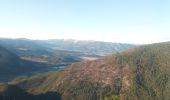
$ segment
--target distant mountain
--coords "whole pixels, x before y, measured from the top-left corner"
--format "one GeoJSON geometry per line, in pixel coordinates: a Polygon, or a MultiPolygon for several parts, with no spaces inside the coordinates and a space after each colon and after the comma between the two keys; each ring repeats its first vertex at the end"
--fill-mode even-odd
{"type": "Polygon", "coordinates": [[[103,42],[99,41],[86,41],[70,40],[59,39],[55,39],[53,40],[49,40],[43,41],[46,43],[54,49],[60,50],[75,51],[83,52],[91,54],[104,55],[113,54],[127,50],[129,48],[131,48],[135,46],[136,45],[131,44],[119,43],[103,42]]]}
{"type": "Polygon", "coordinates": [[[81,56],[85,56],[85,54],[78,52],[70,51],[58,50],[54,50],[50,48],[43,46],[43,44],[36,43],[35,41],[27,39],[9,39],[1,38],[0,41],[0,82],[2,81],[6,81],[18,77],[16,76],[27,75],[31,75],[33,74],[51,70],[57,70],[66,66],[71,63],[80,61],[81,60],[81,56]]]}
{"type": "Polygon", "coordinates": [[[11,39],[1,38],[0,41],[0,45],[4,46],[6,48],[10,51],[14,53],[20,57],[20,58],[31,61],[43,63],[53,64],[70,63],[80,61],[82,55],[83,57],[84,55],[84,54],[80,52],[69,51],[63,50],[59,50],[53,49],[49,46],[48,46],[49,44],[42,41],[31,40],[27,39],[11,39]]]}
{"type": "MultiPolygon", "coordinates": [[[[62,100],[170,100],[170,58],[170,42],[164,42],[166,43],[161,43],[142,46],[132,49],[130,49],[125,52],[111,56],[104,57],[104,58],[93,61],[85,61],[78,63],[73,64],[65,69],[60,71],[55,71],[32,77],[24,78],[19,78],[9,83],[18,87],[29,93],[39,95],[44,94],[50,92],[56,92],[60,94],[62,100]]],[[[8,95],[11,97],[15,98],[15,94],[14,96],[8,95]]],[[[54,98],[49,100],[55,100],[54,98]]]]}
{"type": "Polygon", "coordinates": [[[33,52],[34,50],[37,54],[36,50],[37,51],[39,51],[38,53],[47,52],[53,50],[58,50],[71,51],[75,51],[84,53],[95,54],[99,54],[103,55],[116,53],[124,51],[128,49],[129,48],[135,47],[136,46],[132,44],[120,43],[105,42],[97,41],[87,41],[69,40],[60,39],[42,40],[38,40],[20,39],[11,39],[1,38],[0,40],[0,44],[10,49],[11,48],[19,49],[18,50],[15,50],[18,54],[18,51],[19,50],[20,50],[19,52],[23,51],[27,51],[28,50],[33,52]]]}
{"type": "MultiPolygon", "coordinates": [[[[0,81],[7,80],[15,77],[19,75],[27,75],[29,71],[29,73],[41,72],[42,69],[46,70],[46,71],[63,68],[63,67],[68,65],[69,64],[83,60],[90,60],[95,59],[99,57],[96,51],[96,54],[86,52],[89,47],[89,51],[91,50],[90,47],[92,47],[87,45],[89,44],[93,44],[93,48],[97,47],[99,45],[94,42],[82,41],[79,42],[81,43],[76,44],[74,40],[65,42],[66,43],[59,43],[62,41],[60,40],[54,40],[56,41],[50,40],[46,40],[48,41],[42,40],[31,40],[22,38],[20,39],[16,39],[0,38],[0,45],[2,50],[1,51],[1,61],[5,58],[6,62],[2,62],[0,63],[1,67],[0,73],[2,77],[1,76],[0,81]],[[77,50],[69,48],[69,43],[70,41],[71,47],[76,47],[77,44],[77,50]],[[63,49],[63,47],[68,49],[63,49]],[[60,46],[63,44],[63,46],[62,47],[60,46]],[[75,44],[73,44],[74,41],[75,44]]],[[[107,43],[101,42],[98,43],[100,44],[104,43],[104,45],[107,45],[107,43]]],[[[97,48],[95,49],[99,49],[101,48],[97,48]]]]}

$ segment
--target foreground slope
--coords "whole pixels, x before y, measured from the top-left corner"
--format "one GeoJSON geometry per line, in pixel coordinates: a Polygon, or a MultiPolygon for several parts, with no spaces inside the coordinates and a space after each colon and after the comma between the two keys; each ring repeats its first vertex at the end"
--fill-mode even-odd
{"type": "Polygon", "coordinates": [[[60,100],[61,98],[60,94],[56,92],[48,92],[44,94],[36,95],[31,94],[26,92],[22,89],[16,86],[14,86],[10,85],[10,86],[6,84],[0,84],[0,100],[60,100]]]}
{"type": "Polygon", "coordinates": [[[128,51],[115,55],[106,57],[95,61],[86,61],[79,63],[73,64],[69,67],[61,71],[55,72],[51,72],[44,74],[32,77],[26,78],[19,78],[9,83],[17,86],[31,94],[37,95],[44,94],[48,92],[55,92],[60,94],[62,100],[68,100],[170,100],[170,58],[170,41],[165,43],[161,43],[148,45],[133,49],[129,49],[128,51]]]}

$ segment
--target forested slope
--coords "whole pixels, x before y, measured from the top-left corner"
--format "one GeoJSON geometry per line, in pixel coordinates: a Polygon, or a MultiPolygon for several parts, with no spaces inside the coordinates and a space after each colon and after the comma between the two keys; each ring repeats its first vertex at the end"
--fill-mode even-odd
{"type": "Polygon", "coordinates": [[[137,47],[139,48],[130,49],[125,52],[93,61],[86,61],[79,63],[73,64],[69,67],[63,70],[55,72],[51,72],[36,76],[32,77],[24,78],[19,78],[9,83],[15,85],[28,92],[28,93],[40,95],[49,92],[55,92],[60,94],[62,100],[170,100],[170,46],[170,42],[163,43],[153,44],[137,47]]]}

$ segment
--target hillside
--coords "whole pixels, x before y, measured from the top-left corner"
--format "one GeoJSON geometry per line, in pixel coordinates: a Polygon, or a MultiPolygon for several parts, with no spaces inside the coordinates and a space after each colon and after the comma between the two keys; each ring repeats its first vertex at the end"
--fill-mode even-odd
{"type": "MultiPolygon", "coordinates": [[[[73,64],[69,67],[63,70],[51,72],[32,77],[22,78],[18,78],[8,84],[10,85],[14,85],[22,89],[28,93],[35,95],[39,95],[44,94],[50,92],[55,92],[60,94],[62,100],[170,100],[170,78],[169,80],[170,74],[170,42],[164,42],[166,43],[161,43],[142,46],[137,48],[131,49],[125,52],[93,61],[86,61],[78,63],[73,64]]],[[[7,98],[3,100],[8,100],[7,98]]],[[[48,98],[51,100],[53,99],[48,98]]]]}
{"type": "Polygon", "coordinates": [[[41,66],[37,63],[32,62],[23,60],[21,59],[15,54],[11,52],[5,48],[1,46],[0,47],[0,81],[6,81],[14,78],[21,75],[31,74],[33,72],[40,71],[45,68],[42,67],[44,66],[41,66]]]}

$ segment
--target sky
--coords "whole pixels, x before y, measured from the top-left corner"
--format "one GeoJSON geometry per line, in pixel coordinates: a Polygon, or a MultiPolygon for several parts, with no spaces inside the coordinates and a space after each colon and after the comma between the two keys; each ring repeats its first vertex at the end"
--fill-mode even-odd
{"type": "Polygon", "coordinates": [[[170,41],[170,0],[0,0],[0,37],[15,38],[43,39],[68,39],[87,40],[91,40],[112,42],[143,44],[153,43],[157,42],[170,41]]]}

